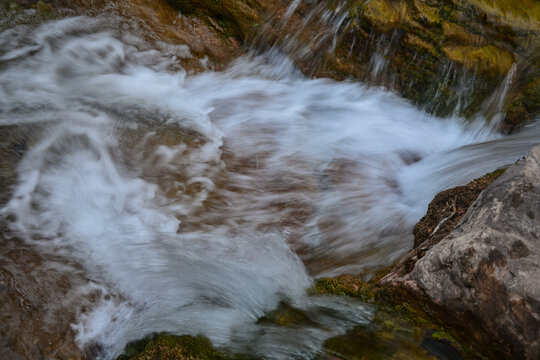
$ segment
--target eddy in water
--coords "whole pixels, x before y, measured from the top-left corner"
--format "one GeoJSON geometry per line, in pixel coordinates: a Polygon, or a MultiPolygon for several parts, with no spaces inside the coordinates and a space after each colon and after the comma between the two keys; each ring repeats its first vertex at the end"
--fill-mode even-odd
{"type": "MultiPolygon", "coordinates": [[[[390,92],[355,83],[305,78],[286,56],[276,52],[240,58],[225,71],[189,74],[175,63],[178,58],[191,56],[185,47],[165,45],[154,49],[140,38],[117,29],[110,18],[76,17],[36,25],[20,25],[0,33],[0,123],[4,143],[8,145],[16,132],[17,140],[2,161],[6,163],[5,178],[13,177],[10,187],[2,189],[6,200],[1,212],[9,230],[2,240],[15,239],[41,256],[31,271],[63,277],[67,285],[50,287],[40,301],[51,327],[57,321],[71,321],[80,348],[97,347],[96,357],[110,359],[120,354],[126,343],[154,332],[205,334],[217,347],[250,348],[257,355],[279,358],[310,357],[317,353],[326,339],[353,326],[369,322],[373,309],[367,305],[343,299],[319,298],[307,295],[315,277],[351,273],[367,274],[387,265],[412,246],[411,229],[437,191],[466,182],[522,156],[535,137],[530,131],[504,140],[489,128],[457,118],[440,119],[423,112],[390,92]],[[312,314],[318,326],[308,324],[299,329],[278,331],[258,320],[285,301],[312,314]],[[493,144],[507,144],[505,153],[493,154],[493,144]],[[54,314],[71,313],[67,320],[54,314]]],[[[6,260],[4,268],[17,267],[6,260]]]]}

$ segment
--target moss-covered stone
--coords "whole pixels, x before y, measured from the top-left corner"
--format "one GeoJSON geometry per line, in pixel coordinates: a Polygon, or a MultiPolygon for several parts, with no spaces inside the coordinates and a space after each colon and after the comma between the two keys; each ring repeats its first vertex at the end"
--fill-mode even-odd
{"type": "Polygon", "coordinates": [[[165,334],[156,334],[145,339],[132,342],[127,345],[123,353],[116,360],[224,360],[231,359],[226,355],[216,350],[212,346],[211,341],[202,336],[192,336],[186,335],[180,336],[165,334]]]}
{"type": "Polygon", "coordinates": [[[359,278],[349,275],[343,275],[333,278],[320,278],[315,280],[314,293],[318,295],[350,296],[359,298],[365,302],[371,303],[376,301],[376,294],[371,285],[363,281],[359,278]]]}
{"type": "Polygon", "coordinates": [[[540,73],[538,77],[537,77],[525,86],[522,93],[523,94],[522,101],[523,105],[528,112],[532,114],[538,114],[540,111],[540,73]]]}
{"type": "MultiPolygon", "coordinates": [[[[167,0],[170,4],[184,14],[200,19],[225,39],[234,38],[246,44],[255,41],[260,50],[275,45],[284,46],[303,71],[311,76],[328,76],[339,80],[351,77],[391,88],[418,105],[439,116],[445,116],[456,112],[467,117],[483,110],[482,106],[502,83],[513,65],[518,63],[517,74],[538,70],[538,62],[533,59],[538,52],[540,33],[538,22],[538,6],[531,0],[525,4],[502,0],[374,0],[367,2],[354,0],[318,2],[301,2],[293,14],[287,14],[287,3],[264,0],[167,0]],[[336,34],[331,34],[334,23],[328,23],[328,19],[343,19],[336,34]],[[373,63],[376,56],[383,66],[375,72],[373,63]]],[[[508,111],[502,130],[511,131],[534,117],[538,102],[535,96],[525,95],[529,81],[520,86],[511,86],[504,109],[508,111]]],[[[537,87],[531,86],[535,95],[537,87]]]]}
{"type": "Polygon", "coordinates": [[[401,1],[397,2],[384,0],[374,0],[367,2],[363,9],[363,17],[379,29],[377,30],[384,32],[388,32],[398,27],[402,22],[407,20],[408,15],[406,2],[401,1]]]}
{"type": "Polygon", "coordinates": [[[377,306],[377,310],[369,324],[355,327],[344,334],[328,339],[325,343],[325,349],[328,355],[333,357],[347,359],[440,359],[443,353],[451,359],[482,359],[481,355],[474,350],[450,329],[433,317],[429,308],[424,308],[417,300],[412,300],[405,294],[398,295],[393,289],[383,286],[375,279],[367,283],[353,276],[340,276],[335,278],[321,278],[316,280],[314,292],[319,295],[348,296],[354,297],[377,306]]]}
{"type": "Polygon", "coordinates": [[[455,359],[479,357],[467,347],[462,345],[452,332],[436,322],[423,311],[406,302],[398,302],[388,294],[386,289],[378,285],[376,281],[368,283],[352,276],[341,276],[336,278],[322,278],[317,280],[315,284],[315,293],[320,295],[351,296],[376,305],[378,308],[369,324],[355,327],[344,334],[328,339],[325,343],[325,348],[329,356],[340,358],[355,359],[436,359],[439,351],[453,355],[455,359]]]}
{"type": "Polygon", "coordinates": [[[474,4],[478,6],[487,12],[494,15],[503,16],[508,19],[509,22],[516,23],[522,26],[528,26],[532,28],[537,28],[540,23],[540,2],[533,0],[523,0],[518,2],[510,0],[469,0],[474,4]]]}
{"type": "MultiPolygon", "coordinates": [[[[343,275],[333,278],[320,278],[315,281],[314,293],[318,295],[349,296],[358,298],[364,302],[376,305],[386,314],[393,314],[393,320],[399,319],[415,326],[424,327],[432,327],[436,326],[421,310],[415,309],[404,302],[400,302],[396,303],[393,298],[389,297],[385,288],[378,285],[378,278],[373,278],[370,282],[366,282],[357,277],[349,275],[343,275]]],[[[389,267],[386,272],[390,271],[389,267]]]]}
{"type": "Polygon", "coordinates": [[[470,70],[488,74],[495,77],[506,75],[514,63],[515,61],[514,57],[511,52],[492,45],[478,47],[472,46],[452,46],[444,47],[443,50],[449,59],[461,65],[470,70]]]}
{"type": "Polygon", "coordinates": [[[483,44],[486,41],[479,35],[472,33],[464,27],[456,24],[452,22],[443,22],[442,25],[444,41],[446,43],[453,43],[457,44],[470,43],[475,43],[479,45],[483,44]]]}

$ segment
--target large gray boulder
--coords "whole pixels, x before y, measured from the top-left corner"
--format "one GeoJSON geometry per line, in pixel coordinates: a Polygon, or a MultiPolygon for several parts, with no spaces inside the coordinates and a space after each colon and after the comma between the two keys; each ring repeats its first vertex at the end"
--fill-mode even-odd
{"type": "Polygon", "coordinates": [[[485,352],[496,358],[527,359],[540,359],[540,145],[530,151],[529,155],[512,166],[488,187],[471,206],[461,221],[451,233],[430,249],[417,261],[409,272],[391,271],[381,282],[397,290],[398,296],[411,296],[427,308],[485,352]]]}

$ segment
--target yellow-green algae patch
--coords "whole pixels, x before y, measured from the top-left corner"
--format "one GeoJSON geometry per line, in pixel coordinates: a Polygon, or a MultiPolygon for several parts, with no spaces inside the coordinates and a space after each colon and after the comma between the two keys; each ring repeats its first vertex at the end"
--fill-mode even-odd
{"type": "Polygon", "coordinates": [[[518,1],[512,0],[468,0],[473,4],[485,11],[503,17],[509,18],[514,25],[518,25],[536,28],[540,25],[540,2],[536,0],[522,0],[518,1]]]}
{"type": "Polygon", "coordinates": [[[445,22],[442,24],[443,28],[444,41],[448,43],[452,42],[456,44],[468,44],[481,45],[486,43],[486,39],[482,38],[482,36],[472,33],[465,28],[454,23],[450,22],[445,22]]]}
{"type": "Polygon", "coordinates": [[[385,0],[373,0],[366,3],[363,13],[365,17],[382,31],[387,32],[397,27],[400,23],[408,18],[406,3],[402,1],[392,2],[385,0]]]}
{"type": "Polygon", "coordinates": [[[462,65],[471,70],[475,70],[484,73],[489,73],[494,76],[507,74],[515,61],[512,53],[504,49],[491,45],[477,47],[473,46],[452,46],[444,47],[444,51],[448,58],[462,65]]]}
{"type": "Polygon", "coordinates": [[[427,25],[431,27],[441,24],[442,22],[441,18],[439,14],[439,10],[437,6],[434,6],[426,1],[414,1],[412,2],[415,11],[419,20],[427,25]]]}

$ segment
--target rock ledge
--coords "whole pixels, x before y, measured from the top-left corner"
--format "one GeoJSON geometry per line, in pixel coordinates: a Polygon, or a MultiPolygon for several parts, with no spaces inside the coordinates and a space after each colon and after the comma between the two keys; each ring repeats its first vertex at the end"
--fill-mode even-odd
{"type": "Polygon", "coordinates": [[[405,274],[396,267],[379,282],[398,297],[413,297],[423,308],[427,306],[432,314],[456,330],[459,335],[470,339],[485,353],[494,358],[523,359],[540,359],[540,176],[540,145],[530,151],[529,155],[512,166],[488,187],[471,206],[461,221],[451,233],[430,249],[414,265],[411,271],[405,274]]]}

